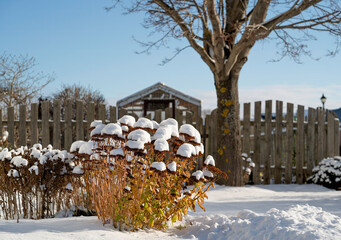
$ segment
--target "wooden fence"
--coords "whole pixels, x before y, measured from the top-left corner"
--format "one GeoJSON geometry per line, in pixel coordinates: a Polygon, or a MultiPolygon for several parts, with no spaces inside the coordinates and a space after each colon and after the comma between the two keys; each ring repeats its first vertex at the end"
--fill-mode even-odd
{"type": "MultiPolygon", "coordinates": [[[[93,102],[84,107],[83,101],[77,101],[74,108],[71,100],[67,100],[62,107],[59,100],[55,100],[53,103],[46,101],[41,104],[34,103],[29,106],[21,105],[16,109],[13,107],[8,107],[5,115],[0,108],[0,134],[5,128],[9,133],[9,137],[8,141],[11,146],[17,147],[26,145],[30,146],[35,143],[41,143],[44,147],[50,144],[59,149],[69,149],[73,141],[80,140],[88,140],[90,133],[88,130],[91,122],[95,119],[102,120],[102,122],[116,122],[116,107],[112,106],[106,107],[103,103],[96,107],[93,102]]],[[[194,124],[198,129],[202,129],[202,121],[199,123],[193,123],[193,114],[190,112],[186,112],[176,109],[175,114],[179,124],[186,123],[194,124]]],[[[156,110],[154,114],[153,119],[159,122],[164,118],[169,118],[173,116],[173,111],[170,107],[164,111],[160,110],[156,110]]],[[[120,117],[127,113],[126,109],[122,109],[119,114],[120,117]]],[[[151,114],[146,117],[151,119],[151,114]]],[[[138,117],[133,114],[136,118],[138,117]]]]}
{"type": "MultiPolygon", "coordinates": [[[[321,108],[315,109],[309,107],[306,114],[304,106],[298,105],[295,113],[293,104],[287,102],[286,115],[283,114],[283,102],[276,100],[276,113],[273,120],[272,107],[273,102],[270,100],[265,102],[265,113],[262,120],[261,108],[262,102],[254,102],[254,109],[253,120],[251,117],[250,103],[245,103],[244,108],[243,117],[241,122],[242,142],[242,151],[248,154],[256,164],[256,166],[253,171],[253,181],[256,185],[260,183],[269,184],[270,182],[277,183],[290,183],[295,182],[301,184],[305,181],[307,176],[311,175],[313,167],[321,160],[326,157],[338,156],[340,153],[340,128],[339,121],[332,112],[327,111],[326,115],[321,108]]],[[[211,115],[207,115],[205,121],[205,131],[208,137],[205,143],[206,151],[217,156],[217,143],[214,136],[218,128],[216,121],[216,111],[212,111],[211,115]]]]}
{"type": "Polygon", "coordinates": [[[86,140],[89,138],[89,134],[88,130],[91,122],[95,119],[99,119],[105,121],[109,116],[109,121],[116,122],[116,107],[110,106],[109,109],[109,114],[107,114],[106,107],[103,103],[95,108],[95,104],[91,103],[86,106],[85,107],[82,101],[77,101],[75,109],[73,110],[72,101],[68,99],[62,107],[59,100],[55,100],[52,104],[48,101],[42,102],[41,106],[36,103],[31,104],[29,109],[26,105],[20,105],[16,115],[13,106],[6,109],[7,120],[3,119],[3,113],[0,108],[0,133],[4,128],[9,132],[9,136],[8,140],[10,145],[15,147],[28,145],[29,146],[35,143],[41,143],[44,147],[51,143],[56,148],[69,149],[73,141],[77,139],[82,140],[86,140]],[[86,117],[85,113],[84,109],[86,109],[86,117]]]}
{"type": "MultiPolygon", "coordinates": [[[[262,120],[261,108],[262,102],[254,102],[254,113],[251,115],[251,103],[244,103],[244,111],[241,123],[243,152],[248,154],[256,164],[253,174],[253,182],[257,184],[261,183],[269,184],[273,178],[273,183],[291,183],[296,178],[293,182],[303,183],[306,176],[311,174],[312,169],[322,158],[340,155],[340,141],[339,120],[330,112],[324,113],[322,109],[309,108],[306,115],[304,106],[298,105],[297,111],[294,111],[294,105],[290,103],[287,104],[286,114],[283,113],[283,102],[276,100],[276,114],[273,120],[272,101],[265,101],[265,113],[262,120]]],[[[5,127],[9,134],[9,143],[13,146],[31,145],[38,142],[45,146],[51,144],[56,148],[69,149],[74,140],[89,140],[89,125],[95,119],[99,119],[105,122],[116,122],[116,107],[112,106],[107,107],[102,104],[96,107],[92,102],[85,107],[82,101],[78,101],[73,109],[71,100],[67,100],[62,107],[60,101],[56,100],[52,103],[44,102],[39,106],[36,102],[28,106],[20,105],[16,115],[13,107],[7,108],[6,115],[0,108],[0,133],[5,127]]],[[[203,125],[203,120],[193,123],[193,114],[176,109],[175,116],[179,124],[190,123],[196,126],[202,134],[205,147],[205,154],[217,155],[217,142],[214,136],[218,129],[216,122],[216,110],[206,117],[203,125]]],[[[172,117],[173,109],[156,110],[153,119],[159,122],[164,118],[172,117]]],[[[119,117],[128,112],[122,110],[119,117]]],[[[149,114],[148,118],[153,117],[149,114]]]]}

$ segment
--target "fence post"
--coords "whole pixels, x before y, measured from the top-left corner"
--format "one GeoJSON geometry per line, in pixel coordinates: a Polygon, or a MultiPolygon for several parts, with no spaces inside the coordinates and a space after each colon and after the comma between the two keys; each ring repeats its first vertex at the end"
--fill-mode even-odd
{"type": "Polygon", "coordinates": [[[247,153],[249,157],[250,155],[250,118],[250,103],[244,103],[244,107],[243,122],[243,152],[247,153]]]}
{"type": "Polygon", "coordinates": [[[31,145],[38,143],[38,103],[32,103],[31,106],[30,122],[31,132],[31,145]]]}
{"type": "Polygon", "coordinates": [[[193,124],[193,116],[192,112],[188,111],[186,111],[186,124],[193,124]]]}
{"type": "Polygon", "coordinates": [[[53,105],[53,147],[59,149],[61,148],[61,143],[60,132],[61,134],[60,124],[61,118],[60,120],[61,110],[60,100],[54,100],[53,105]]]}
{"type": "MultiPolygon", "coordinates": [[[[152,118],[151,113],[148,114],[144,117],[148,119],[151,120],[152,120],[152,118]]],[[[132,115],[132,114],[131,113],[131,115],[132,115]]],[[[137,115],[136,114],[136,116],[137,116],[137,115]]],[[[136,118],[135,117],[135,119],[136,119],[136,118]]]]}
{"type": "Polygon", "coordinates": [[[217,122],[217,109],[216,109],[212,111],[211,116],[211,136],[212,134],[211,143],[211,153],[215,159],[217,156],[217,150],[218,152],[217,145],[217,138],[214,136],[217,136],[218,129],[217,122]]]}
{"type": "Polygon", "coordinates": [[[212,139],[211,130],[211,115],[209,114],[207,114],[205,118],[205,130],[206,136],[204,145],[205,147],[205,157],[206,157],[211,154],[211,137],[212,139]]]}
{"type": "Polygon", "coordinates": [[[109,119],[111,123],[115,123],[117,122],[116,115],[116,107],[114,106],[110,106],[110,115],[109,119]]]}
{"type": "Polygon", "coordinates": [[[64,149],[69,150],[71,146],[73,138],[72,135],[72,101],[71,99],[67,99],[65,102],[65,125],[64,144],[64,149]]]}
{"type": "Polygon", "coordinates": [[[100,120],[102,120],[102,123],[105,124],[106,124],[106,109],[104,104],[99,104],[98,107],[98,115],[100,120]]]}
{"type": "Polygon", "coordinates": [[[334,131],[335,133],[334,124],[334,118],[335,118],[333,114],[329,111],[327,111],[327,120],[328,124],[327,129],[327,157],[334,157],[334,131]]]}
{"type": "Polygon", "coordinates": [[[85,137],[86,135],[87,139],[90,139],[90,134],[89,129],[91,124],[95,119],[95,106],[94,102],[90,102],[87,107],[87,117],[86,132],[85,137]]]}
{"type": "Polygon", "coordinates": [[[178,122],[178,123],[180,127],[183,123],[183,111],[179,109],[175,109],[175,114],[176,114],[175,118],[178,122]]]}
{"type": "Polygon", "coordinates": [[[127,110],[121,107],[119,110],[119,115],[118,113],[119,117],[120,118],[127,114],[127,110]]]}
{"type": "Polygon", "coordinates": [[[308,153],[307,160],[307,172],[308,176],[311,176],[313,167],[314,167],[315,163],[315,158],[314,154],[315,150],[315,138],[314,140],[315,134],[315,120],[316,118],[315,109],[311,108],[308,108],[308,120],[307,139],[307,155],[308,153]]]}
{"type": "Polygon", "coordinates": [[[83,140],[84,138],[83,118],[84,114],[83,113],[83,101],[77,100],[76,103],[76,140],[83,140]]]}
{"type": "Polygon", "coordinates": [[[317,129],[317,161],[320,162],[324,157],[324,136],[324,112],[322,108],[318,108],[317,111],[318,128],[317,129]]]}
{"type": "Polygon", "coordinates": [[[334,156],[340,156],[340,123],[339,119],[335,119],[334,122],[334,156]]]}
{"type": "Polygon", "coordinates": [[[259,184],[260,182],[260,173],[259,175],[260,169],[261,145],[261,141],[260,137],[261,133],[261,101],[256,101],[258,102],[255,102],[254,124],[254,157],[255,167],[253,170],[253,181],[255,184],[259,184]]]}
{"type": "Polygon", "coordinates": [[[43,147],[45,147],[50,144],[50,139],[49,122],[49,101],[45,101],[43,102],[42,103],[42,143],[43,147]]]}
{"type": "Polygon", "coordinates": [[[285,183],[290,184],[292,183],[292,170],[293,150],[294,144],[293,125],[293,116],[294,118],[293,111],[294,105],[291,103],[287,103],[287,107],[286,124],[286,142],[287,140],[286,148],[287,146],[286,152],[286,156],[285,175],[285,183]]]}
{"type": "Polygon", "coordinates": [[[0,107],[0,135],[2,138],[3,130],[2,117],[2,110],[0,107]]]}
{"type": "Polygon", "coordinates": [[[296,143],[296,180],[298,184],[303,184],[303,167],[305,150],[304,147],[304,106],[298,105],[297,116],[297,124],[296,143]]]}
{"type": "Polygon", "coordinates": [[[26,126],[26,105],[20,105],[19,108],[19,147],[22,146],[26,146],[27,144],[27,136],[26,131],[27,133],[26,126]]]}
{"type": "Polygon", "coordinates": [[[282,170],[282,126],[283,116],[282,118],[283,112],[283,102],[281,101],[276,101],[276,140],[275,144],[276,148],[275,157],[275,171],[274,176],[275,184],[281,184],[282,170]]]}
{"type": "Polygon", "coordinates": [[[172,108],[166,108],[165,111],[165,119],[170,118],[174,117],[173,116],[172,108]]]}
{"type": "Polygon", "coordinates": [[[272,147],[272,100],[267,100],[266,102],[265,115],[265,138],[264,159],[264,167],[263,172],[264,180],[264,184],[270,184],[271,172],[271,168],[272,160],[271,162],[272,156],[271,157],[272,147]]]}
{"type": "Polygon", "coordinates": [[[8,138],[8,142],[13,148],[15,147],[14,144],[15,133],[14,128],[14,107],[12,106],[7,108],[7,119],[8,131],[9,135],[8,138]]]}
{"type": "Polygon", "coordinates": [[[162,111],[163,110],[159,109],[155,111],[154,120],[159,123],[161,122],[161,117],[162,119],[161,113],[162,115],[162,111]]]}

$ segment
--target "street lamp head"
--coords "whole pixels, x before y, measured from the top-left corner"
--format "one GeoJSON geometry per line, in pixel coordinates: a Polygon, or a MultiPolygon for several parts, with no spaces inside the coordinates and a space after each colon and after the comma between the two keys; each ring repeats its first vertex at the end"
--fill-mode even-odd
{"type": "Polygon", "coordinates": [[[324,96],[324,95],[323,93],[321,98],[320,98],[323,105],[325,103],[327,98],[324,96]]]}

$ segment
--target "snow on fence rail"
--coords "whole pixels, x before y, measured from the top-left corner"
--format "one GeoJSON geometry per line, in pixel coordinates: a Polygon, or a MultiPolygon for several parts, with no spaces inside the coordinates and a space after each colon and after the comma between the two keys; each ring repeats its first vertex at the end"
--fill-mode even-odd
{"type": "MultiPolygon", "coordinates": [[[[254,111],[251,115],[251,104],[245,102],[243,116],[241,124],[243,151],[251,156],[256,165],[253,171],[253,182],[257,184],[261,183],[269,184],[273,177],[275,183],[292,183],[293,176],[297,183],[303,183],[307,175],[311,174],[313,167],[324,158],[340,155],[340,139],[339,120],[328,110],[326,115],[321,108],[315,109],[309,107],[306,115],[304,106],[298,105],[297,111],[294,111],[294,105],[288,102],[285,116],[283,112],[283,102],[276,100],[276,114],[274,120],[272,112],[272,100],[265,101],[265,108],[264,121],[261,113],[262,105],[260,101],[254,103],[254,111]],[[250,115],[255,116],[252,120],[250,115]]],[[[13,146],[22,146],[40,142],[45,147],[50,144],[57,148],[68,149],[74,140],[89,140],[88,130],[91,122],[96,119],[108,122],[116,122],[116,107],[112,106],[108,108],[102,103],[96,108],[94,102],[84,106],[82,101],[77,101],[75,110],[73,109],[71,100],[67,100],[62,107],[60,101],[55,100],[50,108],[50,101],[43,102],[40,110],[37,103],[32,103],[30,109],[25,105],[19,106],[19,120],[15,120],[14,107],[7,108],[7,120],[3,119],[3,114],[0,108],[0,132],[4,125],[9,133],[9,143],[13,146]],[[41,110],[41,117],[37,112],[41,110]],[[86,115],[84,109],[88,109],[86,115]]],[[[156,110],[153,116],[154,120],[159,122],[164,118],[175,117],[179,123],[191,123],[201,132],[206,154],[217,155],[217,144],[215,134],[218,129],[216,122],[216,110],[212,111],[211,115],[206,115],[205,122],[201,119],[197,122],[193,122],[193,117],[190,112],[184,113],[179,109],[168,108],[164,110],[156,110]]],[[[118,116],[120,117],[128,113],[126,109],[120,109],[118,116]]],[[[149,113],[146,118],[152,118],[149,113]]]]}
{"type": "MultiPolygon", "coordinates": [[[[254,108],[253,119],[251,119],[250,103],[245,103],[243,116],[241,124],[242,142],[242,146],[243,152],[247,153],[257,165],[253,170],[253,182],[256,184],[262,183],[269,184],[272,178],[275,183],[290,183],[295,182],[301,184],[305,182],[306,177],[311,175],[313,167],[317,165],[323,158],[336,156],[340,155],[340,138],[339,121],[332,112],[328,111],[325,114],[321,108],[314,109],[309,107],[306,112],[304,106],[298,105],[294,115],[294,104],[287,103],[287,110],[285,116],[283,113],[283,102],[276,101],[275,118],[272,109],[272,101],[270,100],[265,102],[265,113],[262,120],[261,107],[262,103],[259,101],[254,103],[254,108]]],[[[216,122],[215,124],[216,112],[215,110],[211,114],[206,116],[205,125],[205,132],[208,137],[205,143],[205,151],[210,152],[213,156],[217,155],[216,140],[213,136],[218,129],[216,122]]]]}

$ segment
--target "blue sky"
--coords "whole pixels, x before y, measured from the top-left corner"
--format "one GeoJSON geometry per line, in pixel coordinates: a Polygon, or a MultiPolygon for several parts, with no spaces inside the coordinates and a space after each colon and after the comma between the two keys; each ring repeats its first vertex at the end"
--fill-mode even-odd
{"type": "MultiPolygon", "coordinates": [[[[193,50],[188,49],[171,62],[163,66],[158,66],[165,57],[170,57],[174,51],[174,47],[184,46],[185,42],[175,41],[170,42],[171,47],[152,51],[150,55],[134,53],[143,49],[132,37],[141,40],[154,40],[149,37],[149,32],[141,26],[143,15],[121,15],[122,11],[118,8],[107,13],[103,8],[111,4],[111,0],[60,0],[56,1],[48,0],[0,0],[0,53],[27,54],[35,57],[39,64],[37,69],[56,75],[56,80],[43,90],[43,95],[49,95],[61,87],[62,83],[67,84],[78,83],[98,90],[103,93],[109,103],[113,104],[117,100],[158,82],[162,82],[183,92],[203,100],[203,108],[215,108],[215,93],[212,74],[193,50]]],[[[318,61],[302,57],[303,64],[297,64],[287,58],[276,64],[268,61],[276,57],[276,44],[268,40],[257,43],[252,50],[248,60],[240,76],[240,102],[247,102],[272,99],[313,107],[321,106],[320,98],[323,92],[327,98],[326,108],[341,108],[341,82],[340,71],[341,55],[331,58],[325,57],[318,61]]],[[[332,42],[326,35],[320,35],[320,41],[312,42],[312,50],[316,57],[322,56],[332,42]]]]}

